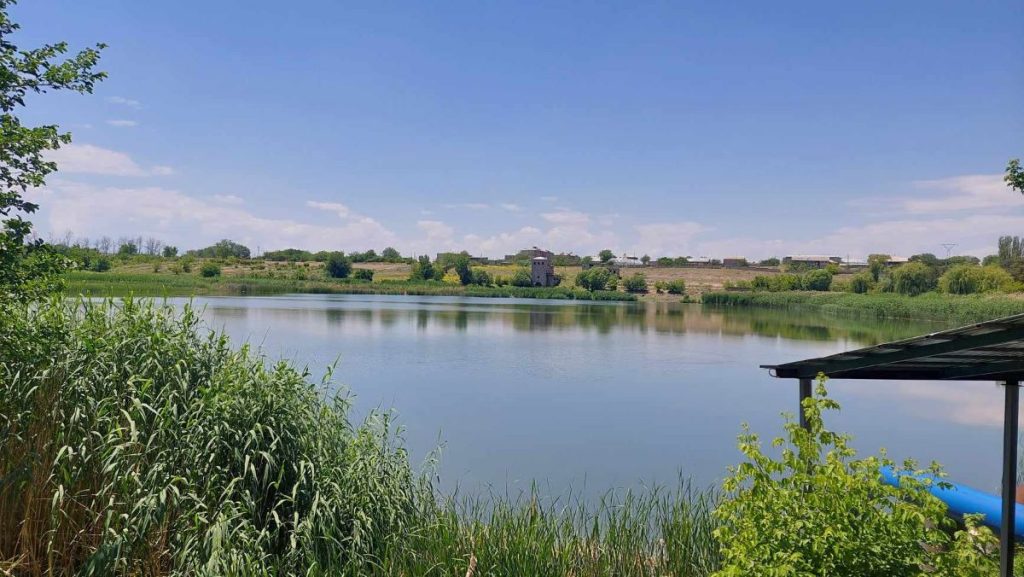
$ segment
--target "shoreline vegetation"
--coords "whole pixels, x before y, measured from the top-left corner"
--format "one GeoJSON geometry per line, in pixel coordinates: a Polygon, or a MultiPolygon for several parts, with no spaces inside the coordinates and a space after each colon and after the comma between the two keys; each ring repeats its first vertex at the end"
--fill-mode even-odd
{"type": "MultiPolygon", "coordinates": [[[[894,464],[880,457],[857,458],[844,436],[824,429],[822,412],[838,409],[820,379],[815,397],[806,400],[807,430],[787,418],[782,459],[761,452],[759,438],[745,429],[738,438],[745,463],[732,469],[720,488],[699,489],[681,477],[675,486],[609,493],[595,502],[576,495],[545,495],[537,489],[511,496],[495,492],[466,496],[438,491],[430,461],[423,472],[414,470],[389,412],[376,412],[361,423],[349,422],[350,398],[330,393],[330,371],[320,384],[286,360],[270,363],[259,351],[205,328],[196,309],[179,310],[147,299],[93,300],[57,298],[0,306],[0,365],[5,385],[0,391],[6,434],[0,438],[0,568],[11,575],[180,575],[437,576],[452,575],[736,577],[757,574],[919,575],[926,564],[933,576],[993,575],[998,565],[992,532],[969,518],[961,530],[947,517],[945,505],[926,491],[928,480],[891,487],[881,481],[877,467],[894,464]]],[[[922,472],[909,463],[897,468],[901,475],[922,472]]]]}
{"type": "Polygon", "coordinates": [[[702,297],[702,303],[707,306],[722,307],[750,307],[770,309],[800,309],[813,310],[826,314],[863,318],[948,321],[958,323],[978,322],[1011,315],[1024,313],[1024,298],[1003,294],[954,295],[932,293],[915,296],[886,293],[864,294],[833,292],[790,291],[786,292],[717,292],[705,293],[702,297]]]}
{"type": "Polygon", "coordinates": [[[523,298],[567,300],[614,301],[630,302],[638,300],[634,294],[605,290],[587,290],[580,287],[530,287],[463,285],[438,281],[414,281],[392,280],[371,281],[352,278],[340,279],[315,279],[271,278],[256,276],[219,276],[209,277],[147,273],[103,273],[83,271],[73,271],[65,274],[65,293],[101,297],[114,296],[153,296],[268,295],[292,293],[331,294],[364,294],[436,296],[462,296],[492,298],[523,298]]]}

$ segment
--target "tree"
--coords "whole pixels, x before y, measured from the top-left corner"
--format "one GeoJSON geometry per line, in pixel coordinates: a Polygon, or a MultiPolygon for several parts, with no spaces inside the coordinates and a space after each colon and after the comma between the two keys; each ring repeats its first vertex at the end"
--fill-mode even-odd
{"type": "Polygon", "coordinates": [[[424,255],[419,257],[417,262],[413,264],[412,270],[410,276],[410,280],[417,281],[426,281],[434,279],[437,273],[435,268],[428,256],[424,255]]]}
{"type": "Polygon", "coordinates": [[[833,279],[833,275],[829,270],[823,269],[815,269],[802,274],[800,280],[800,285],[803,290],[812,291],[828,291],[831,285],[833,279]]]}
{"type": "Polygon", "coordinates": [[[887,264],[892,258],[886,254],[870,254],[868,257],[868,266],[874,282],[878,282],[882,273],[885,269],[887,264]]]}
{"type": "Polygon", "coordinates": [[[352,264],[350,259],[346,256],[344,252],[335,252],[331,254],[326,262],[325,269],[328,276],[332,278],[347,278],[350,274],[352,270],[352,264]]]}
{"type": "Polygon", "coordinates": [[[354,270],[352,274],[354,279],[358,280],[369,281],[373,281],[374,271],[370,269],[359,268],[354,270]]]}
{"type": "Polygon", "coordinates": [[[172,258],[177,256],[178,252],[178,247],[168,245],[163,247],[162,252],[162,256],[166,258],[172,258]]]}
{"type": "Polygon", "coordinates": [[[915,296],[929,291],[935,288],[936,280],[933,270],[920,262],[909,262],[894,268],[891,274],[892,280],[892,290],[897,293],[910,296],[915,296]]]}
{"type": "Polygon", "coordinates": [[[760,267],[761,266],[767,266],[771,267],[780,265],[780,260],[776,257],[772,257],[767,259],[762,260],[758,263],[760,267]]]}
{"type": "Polygon", "coordinates": [[[1024,195],[1024,169],[1022,169],[1020,159],[1013,159],[1009,161],[1006,170],[1004,180],[1010,188],[1024,195]]]}
{"type": "Polygon", "coordinates": [[[648,266],[652,260],[650,256],[646,254],[645,254],[641,257],[640,261],[644,266],[648,266]]]}
{"type": "Polygon", "coordinates": [[[866,272],[855,275],[850,281],[850,291],[859,294],[865,294],[869,292],[872,287],[874,282],[871,274],[866,272]]]}
{"type": "Polygon", "coordinates": [[[599,258],[602,263],[607,263],[616,257],[610,249],[604,249],[599,252],[599,258]]]}
{"type": "Polygon", "coordinates": [[[468,285],[473,283],[473,273],[469,256],[467,253],[460,253],[451,257],[450,264],[451,268],[454,270],[462,285],[468,285]]]}
{"type": "Polygon", "coordinates": [[[389,262],[398,262],[402,260],[402,257],[398,250],[392,247],[387,247],[381,252],[381,257],[384,261],[389,262]]]}
{"type": "Polygon", "coordinates": [[[250,258],[251,252],[249,248],[245,246],[228,239],[224,239],[211,246],[188,252],[198,257],[211,258],[225,258],[234,257],[244,259],[250,258]]]}
{"type": "Polygon", "coordinates": [[[998,241],[998,252],[999,264],[1017,280],[1024,280],[1024,240],[1016,236],[1001,236],[998,241]]]}
{"type": "Polygon", "coordinates": [[[138,246],[133,242],[129,241],[122,244],[118,247],[117,254],[121,256],[133,256],[138,254],[139,250],[138,246]]]}
{"type": "Polygon", "coordinates": [[[20,48],[9,39],[21,27],[10,20],[7,10],[14,0],[0,0],[0,299],[9,298],[29,299],[56,289],[60,282],[58,276],[67,266],[66,260],[53,252],[41,239],[32,239],[32,223],[23,216],[36,212],[38,205],[24,199],[23,195],[28,189],[43,186],[48,175],[58,169],[56,163],[45,159],[45,153],[71,142],[71,133],[61,133],[57,125],[24,126],[15,114],[16,110],[25,106],[25,99],[28,95],[64,90],[81,93],[91,93],[95,83],[106,77],[106,73],[94,71],[104,45],[99,44],[67,58],[68,43],[60,42],[36,48],[20,48]]]}
{"type": "Polygon", "coordinates": [[[604,290],[609,287],[613,279],[617,281],[612,273],[607,268],[598,266],[579,273],[576,277],[575,281],[575,285],[590,291],[604,290]]]}
{"type": "Polygon", "coordinates": [[[490,286],[492,283],[492,279],[490,274],[485,270],[481,268],[472,269],[472,284],[483,286],[490,286]]]}

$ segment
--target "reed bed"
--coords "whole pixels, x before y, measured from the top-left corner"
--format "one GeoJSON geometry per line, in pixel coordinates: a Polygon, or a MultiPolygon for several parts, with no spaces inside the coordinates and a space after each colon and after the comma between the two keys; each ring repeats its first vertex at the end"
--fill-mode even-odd
{"type": "Polygon", "coordinates": [[[387,413],[376,413],[357,425],[348,421],[349,399],[325,394],[327,382],[311,382],[308,373],[285,362],[272,362],[246,346],[234,347],[225,336],[204,329],[197,313],[127,298],[117,302],[56,299],[31,305],[0,305],[0,572],[12,575],[440,575],[707,576],[719,565],[719,548],[713,538],[715,494],[694,489],[682,480],[677,488],[611,494],[596,503],[569,497],[544,500],[537,491],[513,498],[494,494],[467,499],[438,493],[427,476],[414,472],[387,413]]]}
{"type": "Polygon", "coordinates": [[[705,293],[702,297],[702,302],[707,305],[772,308],[781,309],[811,308],[829,314],[877,318],[935,320],[962,323],[978,322],[1000,317],[1024,313],[1024,299],[1010,296],[984,295],[943,295],[931,293],[913,297],[895,294],[862,294],[831,292],[721,292],[705,293]]]}

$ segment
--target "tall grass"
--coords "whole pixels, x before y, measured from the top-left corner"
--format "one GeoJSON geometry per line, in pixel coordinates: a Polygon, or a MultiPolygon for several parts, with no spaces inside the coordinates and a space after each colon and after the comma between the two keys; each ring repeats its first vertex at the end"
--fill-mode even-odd
{"type": "Polygon", "coordinates": [[[964,323],[977,322],[1010,315],[1024,313],[1024,299],[992,295],[943,295],[931,293],[912,297],[889,293],[863,294],[828,292],[712,292],[702,295],[702,302],[707,305],[773,308],[781,309],[810,307],[825,313],[876,318],[935,320],[964,323]]]}
{"type": "Polygon", "coordinates": [[[610,497],[597,503],[540,499],[535,492],[515,499],[493,494],[467,500],[437,493],[426,477],[415,474],[386,414],[376,413],[357,426],[349,422],[347,398],[325,395],[323,386],[286,362],[272,363],[247,347],[233,348],[224,336],[204,330],[194,309],[176,310],[136,300],[93,302],[69,300],[0,307],[0,572],[21,575],[463,575],[534,575],[706,575],[718,565],[718,547],[711,536],[715,495],[693,490],[683,482],[674,493],[658,489],[610,497]]]}

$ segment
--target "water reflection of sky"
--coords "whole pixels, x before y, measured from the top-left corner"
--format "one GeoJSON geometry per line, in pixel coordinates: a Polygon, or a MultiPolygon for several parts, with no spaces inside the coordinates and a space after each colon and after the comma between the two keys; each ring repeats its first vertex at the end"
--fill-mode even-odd
{"type": "MultiPolygon", "coordinates": [[[[821,355],[946,328],[935,324],[844,319],[816,314],[766,310],[716,309],[670,303],[636,304],[351,295],[297,295],[293,296],[197,299],[211,325],[263,346],[272,357],[286,357],[309,366],[315,374],[337,359],[336,379],[356,392],[358,414],[379,407],[394,407],[413,455],[421,458],[443,440],[441,475],[446,484],[521,486],[536,478],[558,488],[569,483],[598,490],[646,481],[672,481],[678,470],[706,484],[722,477],[726,467],[739,459],[734,440],[741,421],[767,436],[779,433],[779,413],[796,408],[796,384],[771,378],[757,365],[821,355]]],[[[941,461],[957,480],[990,489],[997,485],[1002,394],[987,383],[857,382],[833,382],[832,391],[845,408],[830,424],[855,435],[855,445],[869,452],[885,445],[893,456],[941,461]]]]}

